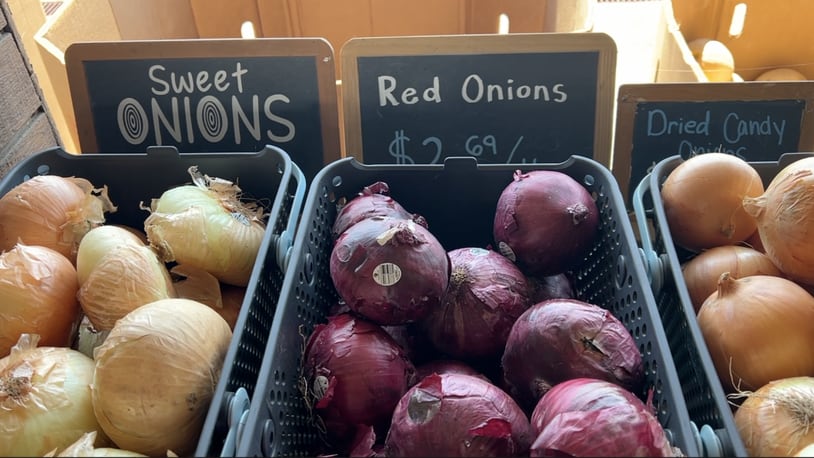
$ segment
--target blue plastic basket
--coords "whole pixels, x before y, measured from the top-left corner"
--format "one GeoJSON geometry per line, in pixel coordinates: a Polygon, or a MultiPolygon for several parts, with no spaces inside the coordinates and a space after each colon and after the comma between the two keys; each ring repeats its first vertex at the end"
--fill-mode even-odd
{"type": "Polygon", "coordinates": [[[107,223],[142,227],[147,214],[140,207],[141,202],[149,202],[169,188],[191,182],[187,169],[196,164],[202,173],[236,182],[246,197],[260,200],[269,214],[265,233],[238,317],[219,381],[200,435],[195,454],[199,456],[233,456],[239,418],[245,415],[245,409],[240,408],[242,399],[249,399],[254,392],[281,291],[285,271],[306,190],[306,184],[302,174],[285,151],[272,145],[258,152],[236,153],[180,153],[173,147],[152,147],[142,154],[102,153],[73,155],[57,147],[36,153],[16,164],[0,181],[0,196],[32,176],[47,174],[87,178],[97,188],[107,184],[110,198],[118,208],[117,212],[106,214],[107,223]]]}
{"type": "Polygon", "coordinates": [[[365,186],[377,181],[388,182],[392,196],[406,208],[425,217],[432,232],[448,250],[458,247],[492,245],[492,223],[498,197],[517,169],[525,170],[545,169],[562,171],[576,179],[595,197],[600,213],[600,235],[589,253],[573,272],[577,297],[607,308],[622,321],[635,339],[643,356],[647,387],[655,389],[653,401],[661,424],[668,429],[674,445],[690,456],[700,456],[700,451],[682,393],[677,371],[655,303],[619,187],[607,168],[588,158],[575,156],[564,162],[556,164],[478,164],[474,157],[450,157],[441,165],[364,165],[351,158],[341,159],[324,167],[316,176],[308,191],[281,295],[282,299],[274,319],[254,397],[250,403],[248,417],[237,446],[237,456],[314,456],[322,453],[320,437],[299,388],[301,357],[305,340],[318,323],[324,322],[331,306],[338,298],[329,274],[329,260],[333,242],[331,231],[339,203],[352,198],[365,186]]]}
{"type": "MultiPolygon", "coordinates": [[[[704,456],[710,457],[727,456],[748,456],[734,422],[733,410],[727,400],[696,319],[696,315],[680,266],[694,254],[674,245],[666,218],[660,191],[665,180],[674,169],[684,161],[681,156],[676,155],[661,160],[637,186],[632,197],[632,201],[648,278],[655,296],[657,309],[665,328],[670,350],[677,365],[680,384],[692,422],[699,427],[700,448],[704,456]]],[[[790,153],[784,155],[777,161],[749,162],[760,174],[765,186],[788,163],[812,153],[790,153]]]]}

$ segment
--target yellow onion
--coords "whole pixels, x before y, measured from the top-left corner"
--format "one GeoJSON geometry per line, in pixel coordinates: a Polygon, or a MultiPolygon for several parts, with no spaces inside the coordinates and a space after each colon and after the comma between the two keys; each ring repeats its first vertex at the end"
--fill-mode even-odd
{"type": "Polygon", "coordinates": [[[84,434],[75,442],[57,454],[55,451],[44,456],[69,457],[144,457],[147,455],[120,449],[108,447],[104,447],[98,448],[94,446],[97,433],[95,430],[84,434]]]}
{"type": "Polygon", "coordinates": [[[736,245],[724,245],[703,251],[684,263],[682,267],[682,274],[692,303],[697,314],[703,302],[717,289],[719,277],[725,272],[736,278],[759,274],[781,276],[780,271],[765,254],[751,247],[736,245]]]}
{"type": "Polygon", "coordinates": [[[239,286],[247,286],[265,231],[264,212],[262,207],[253,202],[241,201],[241,189],[230,181],[203,175],[194,166],[189,169],[194,184],[180,186],[167,190],[157,199],[153,199],[144,226],[150,244],[155,247],[162,260],[200,268],[212,274],[222,282],[239,286]]]}
{"type": "Polygon", "coordinates": [[[0,254],[0,357],[6,356],[22,334],[27,333],[39,334],[42,346],[70,346],[76,326],[80,318],[80,309],[76,296],[78,288],[77,276],[73,265],[65,256],[54,250],[46,247],[18,244],[9,250],[0,254]]]}
{"type": "MultiPolygon", "coordinates": [[[[0,456],[41,456],[54,448],[61,449],[73,443],[85,433],[101,429],[92,409],[90,385],[94,369],[94,361],[75,350],[64,347],[38,347],[38,336],[34,334],[23,334],[8,356],[0,359],[0,456]]],[[[102,434],[97,439],[97,445],[102,446],[109,440],[102,434]]]]}
{"type": "Polygon", "coordinates": [[[148,245],[120,245],[113,248],[99,259],[85,282],[81,284],[78,293],[78,298],[82,309],[96,330],[105,331],[112,329],[116,321],[140,306],[161,299],[170,298],[175,296],[171,278],[165,264],[161,262],[156,254],[148,245]]]}
{"type": "Polygon", "coordinates": [[[753,392],[742,393],[746,397],[734,415],[735,425],[744,444],[748,456],[761,457],[778,457],[813,456],[810,450],[803,450],[814,442],[814,430],[811,426],[814,421],[814,376],[797,376],[770,381],[753,392]]]}
{"type": "Polygon", "coordinates": [[[666,220],[675,244],[691,251],[698,251],[716,246],[741,243],[752,235],[758,227],[755,219],[743,209],[743,198],[760,196],[764,190],[762,179],[756,169],[743,159],[724,153],[712,152],[693,156],[680,164],[668,174],[661,190],[666,220]]]}
{"type": "Polygon", "coordinates": [[[80,285],[86,281],[90,273],[95,267],[103,256],[111,251],[116,247],[123,245],[143,246],[147,244],[141,240],[137,234],[130,230],[118,225],[102,225],[89,230],[80,242],[77,253],[76,260],[76,266],[77,274],[80,285]]]}
{"type": "Polygon", "coordinates": [[[173,267],[170,271],[173,281],[173,286],[178,297],[195,300],[208,306],[219,313],[227,322],[232,330],[234,330],[239,312],[244,298],[246,288],[221,283],[211,274],[201,269],[180,264],[173,267]]]}
{"type": "Polygon", "coordinates": [[[223,318],[206,305],[187,299],[174,298],[156,301],[135,309],[117,322],[105,340],[94,352],[95,366],[91,388],[93,409],[103,430],[119,448],[152,456],[166,455],[169,450],[180,456],[190,455],[194,450],[217,383],[231,338],[231,330],[223,318]]]}
{"type": "Polygon", "coordinates": [[[31,178],[14,187],[0,198],[0,251],[8,250],[20,241],[26,244],[43,246],[56,250],[74,262],[79,243],[86,232],[94,227],[104,223],[106,212],[114,212],[116,208],[107,196],[107,187],[97,189],[86,179],[53,175],[39,175],[31,178]]]}
{"type": "Polygon", "coordinates": [[[736,279],[727,272],[721,275],[717,290],[702,304],[697,317],[699,326],[722,385],[730,391],[745,390],[754,390],[775,379],[814,374],[814,309],[814,297],[795,282],[781,277],[765,275],[755,275],[736,279]]]}
{"type": "Polygon", "coordinates": [[[780,171],[771,181],[762,195],[743,199],[743,204],[746,211],[755,218],[760,236],[765,252],[788,278],[807,284],[814,284],[814,217],[814,157],[806,157],[790,164],[780,171]]]}

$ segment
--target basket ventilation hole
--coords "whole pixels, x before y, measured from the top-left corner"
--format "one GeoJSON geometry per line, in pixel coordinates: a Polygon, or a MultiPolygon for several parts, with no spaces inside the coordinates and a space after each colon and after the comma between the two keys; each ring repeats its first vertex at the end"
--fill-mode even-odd
{"type": "Polygon", "coordinates": [[[628,275],[627,266],[626,262],[624,255],[620,254],[617,259],[616,274],[615,280],[617,289],[621,289],[625,286],[628,275]]]}
{"type": "Polygon", "coordinates": [[[342,176],[334,176],[331,181],[332,185],[332,186],[337,187],[341,186],[343,181],[341,177],[342,176]]]}
{"type": "Polygon", "coordinates": [[[49,173],[50,173],[50,167],[47,165],[44,164],[37,167],[37,173],[40,175],[45,175],[49,173]]]}
{"type": "Polygon", "coordinates": [[[304,262],[304,267],[303,269],[305,277],[305,283],[311,285],[314,281],[314,266],[313,257],[310,251],[305,253],[304,262]]]}
{"type": "Polygon", "coordinates": [[[585,175],[585,177],[583,179],[584,184],[590,187],[594,185],[595,181],[595,178],[591,175],[585,175]]]}
{"type": "Polygon", "coordinates": [[[275,428],[274,423],[272,419],[267,419],[264,423],[263,427],[262,440],[262,451],[264,456],[275,456],[276,454],[274,448],[276,448],[274,440],[275,438],[275,428]]]}

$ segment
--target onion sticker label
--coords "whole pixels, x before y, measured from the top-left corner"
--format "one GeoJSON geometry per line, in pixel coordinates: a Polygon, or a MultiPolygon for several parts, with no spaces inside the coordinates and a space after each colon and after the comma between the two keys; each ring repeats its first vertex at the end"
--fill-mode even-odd
{"type": "Polygon", "coordinates": [[[377,265],[372,274],[374,281],[381,286],[391,286],[396,284],[401,278],[402,272],[399,266],[390,262],[377,265]]]}

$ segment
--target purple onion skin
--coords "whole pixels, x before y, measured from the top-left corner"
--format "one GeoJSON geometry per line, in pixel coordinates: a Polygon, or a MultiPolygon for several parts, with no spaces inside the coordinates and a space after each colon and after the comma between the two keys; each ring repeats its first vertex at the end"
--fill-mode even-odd
{"type": "Polygon", "coordinates": [[[528,417],[508,394],[483,379],[470,375],[449,373],[445,374],[430,374],[410,389],[400,400],[394,411],[391,425],[385,440],[385,454],[389,457],[400,457],[413,456],[420,457],[439,456],[477,457],[496,456],[527,456],[533,435],[528,417]]]}
{"type": "Polygon", "coordinates": [[[494,218],[493,235],[499,251],[518,264],[527,275],[552,275],[567,271],[585,256],[593,245],[598,233],[599,211],[590,193],[574,179],[562,172],[551,170],[536,170],[524,173],[517,170],[514,175],[513,181],[506,186],[499,197],[494,218]]]}
{"type": "Polygon", "coordinates": [[[400,325],[419,321],[427,317],[432,310],[440,306],[442,297],[448,285],[450,273],[450,264],[446,250],[429,230],[413,221],[386,217],[371,217],[356,223],[340,235],[333,247],[330,258],[330,275],[337,293],[353,312],[382,325],[400,325]]]}
{"type": "Polygon", "coordinates": [[[564,273],[539,277],[526,277],[533,288],[533,303],[540,302],[551,299],[576,299],[576,293],[570,278],[564,273]]]}
{"type": "Polygon", "coordinates": [[[415,368],[402,349],[379,325],[346,313],[342,313],[328,318],[327,323],[317,325],[307,341],[304,355],[302,375],[314,399],[315,412],[324,422],[329,438],[333,445],[343,451],[358,433],[357,425],[368,425],[383,433],[387,431],[393,410],[401,397],[415,381],[415,368]]]}
{"type": "Polygon", "coordinates": [[[435,359],[416,366],[416,382],[420,381],[425,377],[434,373],[439,375],[452,373],[475,376],[491,383],[490,379],[473,367],[465,362],[453,359],[435,359]]]}
{"type": "Polygon", "coordinates": [[[532,305],[515,323],[510,333],[502,358],[503,375],[507,390],[525,408],[531,409],[552,386],[572,378],[588,377],[612,382],[632,392],[638,392],[644,380],[644,374],[642,357],[632,336],[622,323],[608,311],[598,306],[575,299],[553,299],[532,305]]]}
{"type": "Polygon", "coordinates": [[[664,457],[681,456],[681,452],[670,445],[663,428],[653,413],[652,408],[630,392],[616,384],[602,380],[586,378],[575,378],[556,385],[539,400],[531,415],[531,425],[536,438],[530,449],[530,457],[564,456],[643,457],[664,457]]]}
{"type": "Polygon", "coordinates": [[[448,253],[451,269],[449,284],[440,306],[434,309],[423,323],[430,342],[440,351],[454,358],[468,361],[499,360],[513,323],[531,304],[532,287],[517,265],[498,252],[474,247],[453,249],[448,253]]]}
{"type": "Polygon", "coordinates": [[[339,211],[332,227],[332,233],[335,239],[349,227],[364,219],[375,216],[393,217],[413,220],[427,228],[426,220],[419,215],[412,214],[389,195],[390,191],[387,183],[379,181],[365,187],[352,199],[345,204],[339,211]]]}

